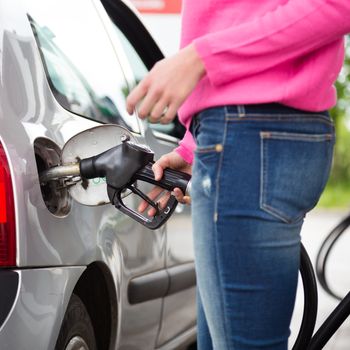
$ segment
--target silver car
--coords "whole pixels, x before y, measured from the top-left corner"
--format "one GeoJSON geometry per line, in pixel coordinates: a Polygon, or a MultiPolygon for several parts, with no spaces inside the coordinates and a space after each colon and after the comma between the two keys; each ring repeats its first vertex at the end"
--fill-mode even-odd
{"type": "MultiPolygon", "coordinates": [[[[61,152],[68,140],[99,125],[112,124],[126,128],[140,144],[147,144],[158,158],[176,146],[184,131],[177,120],[169,125],[140,123],[136,113],[131,117],[126,113],[125,100],[130,90],[163,55],[129,3],[119,0],[0,0],[0,350],[95,349],[172,349],[183,348],[195,341],[196,326],[195,309],[195,275],[189,209],[180,205],[165,226],[155,230],[149,230],[117,210],[110,204],[89,206],[83,205],[72,199],[69,187],[76,185],[60,179],[44,183],[39,180],[39,174],[62,163],[61,152]]],[[[131,195],[124,198],[130,208],[136,210],[139,199],[131,195]]],[[[78,145],[83,155],[94,147],[94,142],[78,145]]],[[[150,188],[145,184],[139,186],[145,193],[150,188]]],[[[103,179],[96,179],[94,185],[99,186],[103,179]]],[[[107,142],[111,134],[106,133],[107,142]]]]}

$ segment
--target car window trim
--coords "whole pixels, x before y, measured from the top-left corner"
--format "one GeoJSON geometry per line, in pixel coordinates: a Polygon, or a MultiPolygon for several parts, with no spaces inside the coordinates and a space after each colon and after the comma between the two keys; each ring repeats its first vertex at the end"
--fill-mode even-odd
{"type": "Polygon", "coordinates": [[[150,130],[151,128],[153,134],[159,139],[169,142],[172,144],[178,144],[179,140],[178,138],[171,135],[169,135],[160,131],[155,130],[150,127],[150,130]]]}

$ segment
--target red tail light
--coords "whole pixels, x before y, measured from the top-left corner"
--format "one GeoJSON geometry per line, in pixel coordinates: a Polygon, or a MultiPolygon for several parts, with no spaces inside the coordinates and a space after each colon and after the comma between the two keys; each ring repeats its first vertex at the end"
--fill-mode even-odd
{"type": "Polygon", "coordinates": [[[0,142],[0,266],[16,266],[16,240],[14,202],[12,183],[11,175],[6,155],[0,142]]]}

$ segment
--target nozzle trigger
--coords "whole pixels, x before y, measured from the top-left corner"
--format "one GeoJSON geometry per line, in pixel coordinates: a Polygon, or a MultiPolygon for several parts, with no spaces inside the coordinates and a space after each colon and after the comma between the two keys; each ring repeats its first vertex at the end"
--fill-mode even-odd
{"type": "MultiPolygon", "coordinates": [[[[113,200],[112,202],[115,206],[115,207],[121,211],[146,227],[153,230],[158,228],[162,226],[171,216],[175,209],[178,203],[175,197],[172,194],[170,197],[165,208],[161,210],[158,205],[151,200],[142,192],[134,186],[127,187],[143,199],[147,201],[150,205],[156,209],[157,211],[154,217],[150,219],[135,211],[131,209],[125,205],[122,199],[122,195],[121,190],[116,190],[113,196],[113,200]]],[[[114,190],[110,188],[109,190],[114,190]]]]}

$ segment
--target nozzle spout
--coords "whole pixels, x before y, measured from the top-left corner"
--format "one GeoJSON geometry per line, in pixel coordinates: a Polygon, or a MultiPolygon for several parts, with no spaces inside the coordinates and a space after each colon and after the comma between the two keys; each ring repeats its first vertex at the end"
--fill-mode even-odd
{"type": "Polygon", "coordinates": [[[61,166],[57,166],[46,170],[40,173],[39,176],[40,183],[46,183],[50,181],[55,180],[66,177],[73,176],[79,176],[80,174],[80,170],[79,163],[75,163],[73,164],[61,166]]]}

